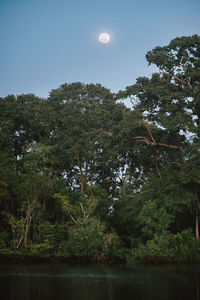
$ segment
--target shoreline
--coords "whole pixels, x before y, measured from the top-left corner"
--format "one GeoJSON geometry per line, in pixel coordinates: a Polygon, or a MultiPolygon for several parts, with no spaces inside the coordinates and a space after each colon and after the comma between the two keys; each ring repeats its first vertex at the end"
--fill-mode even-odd
{"type": "Polygon", "coordinates": [[[0,264],[4,263],[17,264],[52,264],[56,263],[60,264],[64,263],[69,264],[97,264],[114,265],[118,265],[122,264],[127,266],[142,265],[177,265],[186,264],[184,265],[200,264],[200,260],[194,261],[177,261],[173,260],[163,261],[158,259],[154,261],[150,260],[142,261],[137,261],[131,262],[124,259],[109,258],[102,260],[98,260],[93,258],[87,257],[71,257],[51,255],[43,255],[28,253],[0,253],[0,264]]]}
{"type": "Polygon", "coordinates": [[[29,264],[34,263],[59,263],[78,264],[82,264],[87,263],[94,264],[98,263],[99,264],[103,263],[104,264],[111,264],[113,265],[126,264],[126,261],[121,259],[112,259],[98,260],[92,259],[89,257],[68,257],[64,256],[48,255],[28,254],[29,253],[23,254],[25,253],[7,253],[9,254],[4,253],[0,253],[0,264],[3,263],[17,263],[15,264],[25,263],[29,264]]]}

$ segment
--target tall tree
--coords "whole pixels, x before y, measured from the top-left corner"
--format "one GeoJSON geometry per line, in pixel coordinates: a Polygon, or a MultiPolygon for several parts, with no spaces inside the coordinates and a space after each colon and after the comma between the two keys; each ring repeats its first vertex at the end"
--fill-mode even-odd
{"type": "MultiPolygon", "coordinates": [[[[159,68],[158,72],[153,74],[151,78],[139,77],[135,85],[127,87],[125,91],[118,93],[117,97],[122,98],[131,97],[134,111],[132,113],[139,122],[135,122],[134,130],[132,132],[132,140],[136,143],[141,143],[144,145],[143,149],[148,153],[148,148],[152,148],[152,155],[155,163],[154,167],[161,179],[161,168],[171,166],[180,168],[189,164],[189,157],[186,150],[193,148],[199,139],[200,135],[200,40],[199,36],[195,35],[190,37],[177,38],[171,41],[170,44],[164,47],[157,47],[147,53],[146,57],[149,64],[154,64],[159,68]]],[[[198,203],[196,214],[196,235],[198,238],[198,229],[199,204],[198,203]]],[[[137,153],[137,146],[133,146],[132,153],[137,153]]],[[[195,181],[193,179],[193,184],[197,184],[198,175],[195,181]]],[[[200,171],[199,166],[196,165],[198,174],[200,171]]],[[[197,195],[199,195],[199,182],[198,184],[197,195]]],[[[144,169],[149,165],[143,164],[144,169]]],[[[199,196],[197,198],[199,202],[199,196]]]]}
{"type": "Polygon", "coordinates": [[[119,170],[118,151],[118,142],[120,130],[120,125],[123,117],[122,110],[126,108],[121,104],[117,104],[112,94],[109,90],[99,85],[90,84],[86,85],[81,83],[63,84],[60,88],[51,91],[47,104],[51,109],[51,118],[50,143],[55,145],[62,167],[62,172],[68,179],[71,186],[74,187],[79,183],[82,194],[87,184],[92,185],[96,183],[110,192],[112,186],[119,170]]]}

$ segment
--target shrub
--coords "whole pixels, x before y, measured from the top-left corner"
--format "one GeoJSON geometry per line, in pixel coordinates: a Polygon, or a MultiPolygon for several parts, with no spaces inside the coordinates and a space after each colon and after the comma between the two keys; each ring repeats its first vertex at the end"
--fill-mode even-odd
{"type": "Polygon", "coordinates": [[[168,231],[164,231],[161,235],[155,234],[153,239],[147,241],[145,245],[141,244],[137,249],[132,249],[131,255],[128,259],[128,263],[141,262],[155,262],[153,263],[160,262],[164,263],[167,262],[189,262],[196,261],[200,260],[200,241],[195,238],[192,233],[192,229],[188,229],[176,234],[173,234],[168,231]]]}
{"type": "Polygon", "coordinates": [[[99,223],[95,218],[90,223],[84,226],[75,227],[69,230],[69,237],[67,241],[62,242],[60,245],[59,255],[70,256],[68,257],[73,257],[73,256],[82,258],[85,257],[89,257],[95,260],[104,260],[109,257],[116,256],[120,257],[121,253],[120,252],[120,242],[119,238],[116,233],[107,233],[104,225],[99,223]]]}

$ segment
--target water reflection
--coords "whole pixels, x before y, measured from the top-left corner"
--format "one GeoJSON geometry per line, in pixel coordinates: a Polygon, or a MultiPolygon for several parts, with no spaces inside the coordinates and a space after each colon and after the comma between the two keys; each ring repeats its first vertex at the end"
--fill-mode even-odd
{"type": "Polygon", "coordinates": [[[199,300],[200,265],[192,266],[136,266],[133,268],[126,268],[123,266],[110,267],[93,265],[94,266],[74,266],[63,264],[53,265],[11,265],[13,266],[4,265],[0,266],[0,283],[1,299],[10,300],[42,300],[46,299],[51,300],[79,300],[102,300],[140,299],[179,300],[194,300],[199,300]]]}

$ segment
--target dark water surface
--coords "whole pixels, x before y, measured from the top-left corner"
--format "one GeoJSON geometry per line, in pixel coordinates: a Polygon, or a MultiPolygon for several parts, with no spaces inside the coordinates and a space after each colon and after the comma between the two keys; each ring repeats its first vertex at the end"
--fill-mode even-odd
{"type": "Polygon", "coordinates": [[[52,264],[21,265],[4,265],[0,264],[0,300],[84,300],[127,300],[131,299],[136,300],[167,300],[200,300],[200,265],[168,266],[137,266],[128,268],[124,266],[84,265],[52,264]]]}

